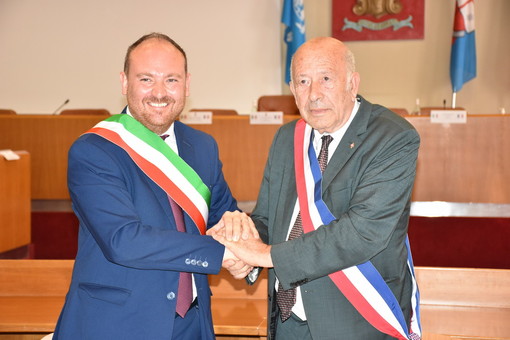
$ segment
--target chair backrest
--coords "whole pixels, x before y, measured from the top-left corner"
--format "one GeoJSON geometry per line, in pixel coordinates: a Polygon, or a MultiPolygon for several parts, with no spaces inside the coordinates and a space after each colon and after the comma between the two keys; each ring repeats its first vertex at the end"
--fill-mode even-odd
{"type": "Polygon", "coordinates": [[[237,111],[236,110],[228,109],[209,109],[205,108],[207,109],[192,109],[188,111],[201,111],[212,112],[214,116],[215,115],[238,115],[237,111]]]}
{"type": "Polygon", "coordinates": [[[110,115],[109,111],[105,109],[67,109],[60,112],[60,115],[110,115]]]}
{"type": "Polygon", "coordinates": [[[286,115],[299,115],[299,111],[295,102],[294,95],[265,95],[260,97],[259,98],[257,104],[257,111],[282,111],[286,115]]]}
{"type": "Polygon", "coordinates": [[[14,115],[17,113],[13,110],[9,109],[0,109],[0,114],[12,114],[10,115],[14,114],[14,115]]]}
{"type": "Polygon", "coordinates": [[[399,115],[404,116],[405,116],[409,114],[407,109],[403,108],[390,108],[388,109],[399,115]]]}

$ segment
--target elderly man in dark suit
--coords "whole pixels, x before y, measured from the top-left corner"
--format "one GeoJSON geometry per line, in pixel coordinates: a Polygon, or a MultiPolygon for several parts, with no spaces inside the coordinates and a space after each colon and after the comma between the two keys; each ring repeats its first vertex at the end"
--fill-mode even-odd
{"type": "Polygon", "coordinates": [[[271,339],[361,339],[420,338],[418,315],[414,311],[418,304],[411,257],[408,249],[407,234],[411,194],[416,171],[416,163],[420,139],[415,129],[404,119],[382,106],[372,104],[357,94],[360,78],[355,68],[353,55],[344,44],[334,38],[317,38],[304,43],[293,56],[291,89],[303,118],[283,126],[275,136],[267,162],[257,203],[251,217],[261,239],[242,239],[236,228],[244,222],[235,215],[227,213],[220,224],[208,232],[229,248],[241,259],[254,266],[269,267],[269,326],[271,339]]]}

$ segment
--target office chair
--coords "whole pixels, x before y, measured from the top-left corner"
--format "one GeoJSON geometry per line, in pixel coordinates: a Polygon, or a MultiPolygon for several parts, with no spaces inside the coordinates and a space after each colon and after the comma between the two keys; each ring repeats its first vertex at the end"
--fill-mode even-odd
{"type": "Polygon", "coordinates": [[[265,95],[260,97],[259,98],[257,104],[257,111],[282,111],[286,115],[299,115],[299,111],[296,105],[295,100],[293,95],[265,95]]]}
{"type": "Polygon", "coordinates": [[[0,114],[5,114],[16,115],[16,112],[14,110],[8,109],[0,109],[0,114]]]}
{"type": "Polygon", "coordinates": [[[208,112],[212,112],[214,116],[215,115],[238,115],[237,111],[236,110],[228,109],[209,109],[205,108],[207,109],[192,109],[188,111],[193,112],[197,112],[195,111],[203,112],[201,111],[208,112]]]}
{"type": "Polygon", "coordinates": [[[105,109],[68,109],[61,111],[60,115],[110,115],[109,111],[105,109]]]}

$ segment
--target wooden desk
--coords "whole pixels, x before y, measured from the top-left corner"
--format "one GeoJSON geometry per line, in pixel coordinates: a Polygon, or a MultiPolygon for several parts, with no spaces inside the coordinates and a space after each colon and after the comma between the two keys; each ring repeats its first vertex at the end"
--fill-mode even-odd
{"type": "MultiPolygon", "coordinates": [[[[421,294],[421,317],[425,340],[462,339],[510,339],[510,270],[474,269],[415,267],[421,294]]],[[[0,339],[36,339],[53,331],[70,282],[73,260],[0,260],[0,339]]],[[[266,308],[267,304],[267,275],[264,270],[260,281],[253,286],[247,286],[243,281],[235,280],[223,269],[218,276],[209,276],[212,292],[212,310],[215,332],[219,339],[264,339],[267,334],[266,308]]]]}
{"type": "Polygon", "coordinates": [[[421,137],[421,144],[419,152],[417,174],[412,199],[414,201],[476,202],[477,203],[510,203],[510,115],[468,115],[466,124],[430,124],[430,117],[416,116],[404,117],[415,126],[421,137]]]}
{"type": "Polygon", "coordinates": [[[421,295],[421,319],[423,331],[433,334],[451,335],[453,339],[469,338],[474,339],[510,339],[510,270],[461,268],[416,267],[416,275],[421,295]]]}
{"type": "MultiPolygon", "coordinates": [[[[74,260],[0,260],[0,339],[12,339],[25,340],[40,339],[43,335],[53,332],[65,298],[70,282],[74,260]]],[[[240,280],[234,280],[227,272],[222,270],[220,275],[210,276],[210,284],[213,292],[212,303],[212,312],[215,333],[218,339],[265,339],[267,332],[266,322],[267,302],[267,280],[264,275],[254,286],[249,286],[240,280]]]]}
{"type": "Polygon", "coordinates": [[[209,282],[213,293],[211,305],[215,332],[217,339],[224,339],[220,336],[226,336],[226,339],[231,339],[232,336],[250,336],[260,339],[265,339],[267,335],[267,270],[262,271],[260,277],[254,285],[247,285],[244,280],[235,280],[226,270],[222,269],[219,275],[209,275],[209,282]]]}
{"type": "Polygon", "coordinates": [[[50,200],[69,199],[69,194],[67,188],[67,155],[69,148],[77,137],[106,117],[81,115],[70,116],[34,115],[6,115],[0,117],[0,149],[4,148],[26,150],[31,154],[31,172],[32,176],[31,199],[46,199],[50,200]]]}
{"type": "Polygon", "coordinates": [[[16,153],[21,159],[7,161],[3,156],[0,156],[0,253],[9,251],[30,244],[30,181],[30,155],[25,151],[17,151],[16,153]]]}
{"type": "MultiPolygon", "coordinates": [[[[452,124],[448,125],[432,124],[429,117],[417,116],[404,117],[413,124],[420,134],[422,142],[419,153],[417,174],[413,195],[413,201],[431,201],[497,203],[510,203],[510,153],[507,149],[510,144],[510,115],[468,115],[467,124],[452,124]]],[[[74,140],[82,133],[104,118],[98,116],[0,115],[0,148],[28,150],[32,158],[32,199],[54,200],[69,199],[66,183],[67,159],[67,151],[74,140]]],[[[240,201],[254,201],[257,197],[267,156],[273,137],[279,126],[275,125],[249,125],[249,116],[215,116],[212,125],[192,125],[193,127],[211,134],[218,142],[224,173],[234,195],[240,201]]],[[[294,120],[297,116],[284,116],[284,123],[294,120]]]]}
{"type": "Polygon", "coordinates": [[[38,339],[45,334],[53,332],[69,286],[74,260],[0,260],[0,339],[11,339],[19,335],[21,339],[32,339],[25,333],[37,333],[38,339]]]}
{"type": "MultiPolygon", "coordinates": [[[[226,180],[230,187],[235,198],[239,201],[255,201],[257,197],[262,178],[263,173],[270,147],[274,136],[280,125],[250,125],[248,116],[217,116],[213,118],[213,124],[209,125],[191,125],[192,127],[205,132],[213,136],[218,143],[220,158],[223,163],[223,169],[226,180]]],[[[284,123],[297,119],[295,115],[284,116],[284,123]]]]}
{"type": "MultiPolygon", "coordinates": [[[[66,180],[67,172],[67,154],[71,145],[79,136],[105,117],[81,115],[67,116],[33,115],[6,115],[0,117],[0,149],[4,148],[28,150],[32,156],[32,181],[31,192],[33,200],[64,200],[69,199],[66,180]]],[[[275,132],[281,126],[277,125],[249,125],[249,116],[214,116],[212,125],[191,125],[195,128],[211,134],[216,140],[218,144],[225,177],[235,197],[240,201],[251,201],[256,200],[269,148],[275,132]]],[[[283,121],[288,122],[296,118],[296,116],[285,116],[283,121]]]]}

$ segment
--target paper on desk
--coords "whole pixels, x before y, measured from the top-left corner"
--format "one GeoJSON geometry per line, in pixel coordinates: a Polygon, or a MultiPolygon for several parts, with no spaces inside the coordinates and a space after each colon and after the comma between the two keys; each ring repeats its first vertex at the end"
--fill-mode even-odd
{"type": "Polygon", "coordinates": [[[14,160],[19,160],[20,158],[20,156],[16,154],[16,153],[9,149],[3,149],[5,150],[0,150],[0,154],[7,160],[9,161],[14,160]]]}

